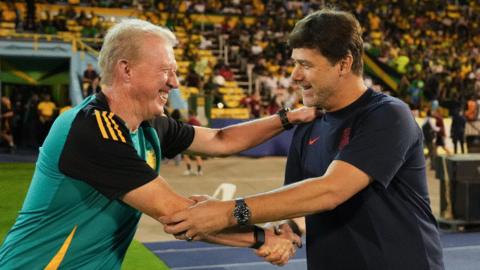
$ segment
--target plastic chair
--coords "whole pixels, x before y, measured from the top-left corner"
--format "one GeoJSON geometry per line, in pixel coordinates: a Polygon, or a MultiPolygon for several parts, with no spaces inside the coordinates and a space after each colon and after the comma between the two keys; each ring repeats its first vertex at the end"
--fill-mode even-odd
{"type": "Polygon", "coordinates": [[[228,200],[230,200],[234,198],[235,194],[237,188],[236,185],[229,183],[223,183],[219,185],[212,196],[212,197],[220,199],[223,201],[228,200]],[[221,199],[219,196],[221,193],[221,199]]]}

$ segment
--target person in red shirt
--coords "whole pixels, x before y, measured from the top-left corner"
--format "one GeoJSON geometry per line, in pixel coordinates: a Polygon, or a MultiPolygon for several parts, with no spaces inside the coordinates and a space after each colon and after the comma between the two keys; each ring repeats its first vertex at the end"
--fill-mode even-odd
{"type": "Polygon", "coordinates": [[[438,109],[433,112],[433,116],[435,119],[436,126],[438,131],[436,131],[436,137],[435,141],[436,147],[440,147],[445,151],[447,155],[451,155],[451,151],[446,147],[445,141],[446,135],[445,126],[442,114],[438,109]]]}
{"type": "Polygon", "coordinates": [[[233,81],[234,79],[234,74],[233,72],[228,65],[224,64],[221,64],[219,68],[219,74],[227,81],[233,81]]]}
{"type": "Polygon", "coordinates": [[[260,116],[260,96],[258,92],[256,92],[251,95],[245,97],[240,101],[240,105],[241,104],[249,109],[250,114],[250,118],[259,118],[260,116]]]}

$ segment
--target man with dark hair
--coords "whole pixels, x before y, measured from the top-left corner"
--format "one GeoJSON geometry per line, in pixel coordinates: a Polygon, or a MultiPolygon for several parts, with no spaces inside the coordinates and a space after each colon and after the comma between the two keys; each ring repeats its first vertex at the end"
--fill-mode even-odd
{"type": "MultiPolygon", "coordinates": [[[[227,227],[306,216],[307,259],[308,269],[376,270],[395,269],[443,269],[442,252],[436,222],[431,210],[427,187],[421,130],[415,121],[407,105],[398,99],[375,92],[364,85],[362,74],[362,43],[360,26],[356,19],[347,12],[324,9],[311,14],[297,23],[289,39],[295,64],[292,80],[302,87],[304,105],[324,108],[325,113],[311,123],[300,125],[295,131],[287,162],[285,181],[286,186],[267,193],[229,201],[206,200],[188,209],[160,219],[166,224],[165,231],[171,233],[185,232],[196,239],[201,239],[204,235],[227,227]]],[[[283,122],[288,128],[288,121],[283,122]]]]}
{"type": "Polygon", "coordinates": [[[87,69],[84,71],[82,80],[86,83],[92,83],[95,78],[99,77],[92,64],[90,63],[87,64],[87,69]]]}
{"type": "Polygon", "coordinates": [[[454,145],[454,153],[456,154],[461,152],[463,155],[465,152],[464,142],[465,140],[465,132],[466,120],[460,108],[459,108],[452,110],[452,121],[451,128],[450,132],[453,145],[454,145]],[[460,146],[460,148],[458,152],[457,151],[458,143],[460,146]]]}

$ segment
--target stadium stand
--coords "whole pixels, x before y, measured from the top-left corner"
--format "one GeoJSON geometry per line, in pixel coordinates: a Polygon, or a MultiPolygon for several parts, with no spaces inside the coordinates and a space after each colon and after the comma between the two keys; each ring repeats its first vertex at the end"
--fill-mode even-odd
{"type": "MultiPolygon", "coordinates": [[[[425,116],[430,109],[439,109],[438,117],[447,117],[453,111],[465,111],[467,143],[471,152],[477,146],[480,153],[480,1],[421,1],[415,0],[307,1],[244,0],[180,1],[84,0],[44,0],[40,1],[0,1],[0,42],[27,41],[29,46],[38,51],[42,46],[57,53],[75,54],[75,66],[58,61],[44,60],[43,64],[59,70],[67,70],[75,76],[66,76],[71,86],[54,88],[16,67],[18,59],[1,57],[0,80],[5,86],[0,94],[10,96],[14,116],[12,120],[13,135],[18,146],[37,148],[45,131],[40,124],[37,109],[46,94],[50,94],[59,108],[67,104],[70,98],[74,104],[91,91],[89,83],[83,82],[82,75],[88,63],[94,62],[106,31],[121,18],[132,17],[144,19],[173,29],[179,41],[175,51],[181,83],[180,93],[193,109],[203,108],[211,126],[218,127],[275,112],[280,107],[296,107],[302,104],[300,89],[290,83],[289,77],[293,64],[290,58],[290,50],[286,44],[287,36],[296,21],[325,3],[352,12],[364,27],[363,38],[365,42],[365,80],[370,87],[399,97],[408,103],[416,116],[425,116]],[[69,45],[69,48],[58,46],[56,42],[69,45]],[[77,99],[72,96],[72,90],[78,92],[77,99]],[[6,72],[10,78],[5,81],[6,72]]],[[[445,253],[451,266],[465,265],[469,269],[476,269],[474,265],[479,248],[477,235],[474,245],[446,245],[445,253]],[[473,262],[463,263],[466,259],[459,256],[461,252],[473,262]]],[[[286,132],[271,143],[243,153],[248,156],[285,155],[292,133],[286,132]]],[[[34,66],[38,62],[32,61],[24,65],[34,66]]]]}
{"type": "MultiPolygon", "coordinates": [[[[293,65],[290,59],[290,51],[286,44],[287,35],[296,21],[322,5],[314,1],[262,1],[258,0],[202,1],[71,1],[9,1],[0,3],[0,38],[4,40],[24,39],[42,42],[59,41],[72,43],[72,49],[82,51],[95,56],[106,30],[117,21],[127,17],[137,17],[171,28],[178,37],[179,43],[175,50],[178,63],[178,73],[182,83],[181,92],[193,107],[204,106],[207,117],[228,118],[246,118],[269,114],[284,106],[295,107],[301,105],[301,95],[298,88],[290,84],[289,77],[293,65]],[[254,95],[260,95],[260,111],[252,113],[250,105],[243,101],[254,95]]],[[[365,53],[364,59],[366,80],[371,87],[400,97],[408,103],[417,115],[423,116],[432,103],[438,102],[445,117],[451,109],[464,108],[469,98],[477,100],[480,95],[480,29],[479,24],[480,5],[475,1],[385,1],[381,3],[369,0],[351,2],[339,1],[327,1],[329,5],[352,11],[364,27],[365,53]]],[[[81,87],[85,93],[88,87],[87,83],[81,87]]]]}

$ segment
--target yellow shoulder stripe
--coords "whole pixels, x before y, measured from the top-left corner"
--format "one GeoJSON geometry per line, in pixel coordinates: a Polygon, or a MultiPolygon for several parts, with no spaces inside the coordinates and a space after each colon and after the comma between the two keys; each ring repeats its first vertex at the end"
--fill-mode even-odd
{"type": "Polygon", "coordinates": [[[102,112],[102,116],[104,120],[107,125],[108,130],[110,134],[111,135],[113,140],[118,141],[118,137],[117,137],[115,132],[112,127],[112,124],[110,122],[108,116],[107,118],[107,113],[108,112],[104,111],[102,112]]]}
{"type": "Polygon", "coordinates": [[[109,138],[106,131],[102,121],[101,119],[100,112],[97,110],[95,110],[95,112],[97,123],[102,134],[102,136],[104,139],[108,139],[109,138]]]}
{"type": "Polygon", "coordinates": [[[97,122],[103,138],[106,139],[112,138],[115,141],[119,141],[119,137],[121,142],[126,143],[126,140],[121,131],[118,125],[114,119],[113,118],[114,114],[111,112],[95,110],[95,114],[97,122]]]}
{"type": "Polygon", "coordinates": [[[70,245],[76,230],[77,226],[78,225],[76,225],[71,232],[64,242],[63,244],[56,254],[45,268],[45,270],[57,270],[60,265],[70,245]]]}
{"type": "Polygon", "coordinates": [[[126,143],[126,141],[122,133],[119,128],[118,124],[116,122],[113,118],[113,114],[114,115],[111,111],[108,116],[108,117],[113,124],[114,128],[117,132],[119,137],[122,142],[126,143]]]}

